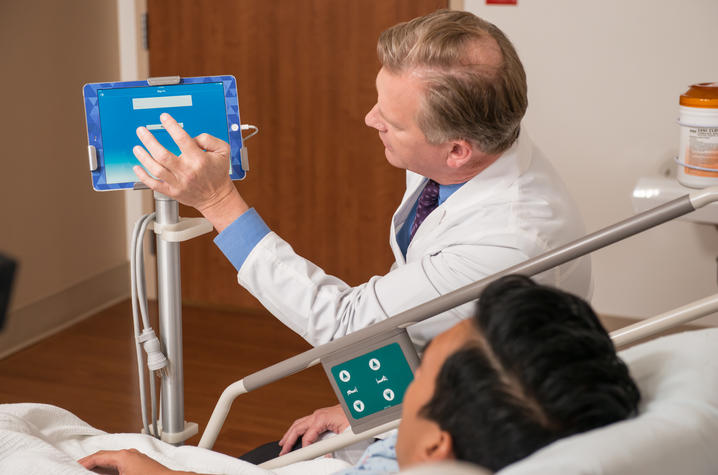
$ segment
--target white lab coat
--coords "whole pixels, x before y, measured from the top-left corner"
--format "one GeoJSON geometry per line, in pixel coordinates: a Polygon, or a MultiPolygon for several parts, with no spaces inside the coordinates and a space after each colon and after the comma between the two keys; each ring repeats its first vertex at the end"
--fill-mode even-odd
{"type": "MultiPolygon", "coordinates": [[[[238,282],[249,291],[274,315],[313,345],[323,344],[504,269],[577,238],[585,233],[581,218],[561,179],[523,131],[518,141],[495,162],[460,188],[430,214],[417,230],[404,257],[396,241],[396,234],[406,219],[423,188],[426,178],[407,171],[407,187],[402,202],[393,217],[390,230],[390,243],[396,260],[387,274],[373,277],[365,283],[353,288],[295,253],[288,243],[272,232],[266,235],[251,252],[238,272],[238,282]]],[[[590,259],[586,257],[541,274],[538,280],[588,298],[591,292],[590,259]]],[[[408,329],[415,343],[420,344],[474,313],[474,304],[470,302],[408,329]]]]}

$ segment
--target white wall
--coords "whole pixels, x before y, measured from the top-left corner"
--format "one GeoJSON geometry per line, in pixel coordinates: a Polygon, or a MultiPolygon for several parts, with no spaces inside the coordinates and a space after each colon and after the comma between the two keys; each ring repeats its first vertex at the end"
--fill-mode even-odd
{"type": "MultiPolygon", "coordinates": [[[[481,0],[465,0],[464,8],[497,25],[511,38],[523,61],[528,75],[530,105],[525,122],[528,132],[551,159],[567,183],[582,210],[589,232],[632,215],[631,192],[639,176],[653,175],[672,167],[670,161],[678,150],[678,97],[692,83],[718,80],[718,27],[718,3],[714,0],[519,0],[518,6],[488,6],[481,0]]],[[[680,222],[672,222],[593,254],[595,289],[593,304],[600,313],[633,317],[647,317],[716,292],[716,257],[718,253],[718,231],[711,226],[680,222]]],[[[718,323],[716,316],[700,323],[718,323]]]]}
{"type": "Polygon", "coordinates": [[[115,1],[75,0],[69,3],[50,0],[0,1],[0,63],[4,72],[0,94],[0,138],[3,148],[0,164],[0,250],[18,259],[19,266],[6,329],[0,335],[0,357],[128,295],[128,274],[123,197],[116,193],[97,193],[92,190],[87,154],[87,140],[82,93],[83,83],[104,80],[118,76],[117,6],[115,1]]]}
{"type": "MultiPolygon", "coordinates": [[[[146,79],[148,75],[148,53],[142,45],[141,16],[146,10],[146,0],[125,0],[117,2],[119,61],[120,75],[116,78],[108,78],[107,81],[132,81],[146,79]]],[[[144,208],[143,203],[147,200],[145,196],[151,192],[147,191],[136,191],[134,192],[122,192],[125,200],[125,208],[128,250],[128,258],[130,257],[131,237],[131,232],[136,221],[143,214],[144,208]]]]}
{"type": "MultiPolygon", "coordinates": [[[[142,16],[147,10],[147,0],[119,0],[117,4],[119,59],[119,76],[115,78],[107,78],[106,81],[130,81],[143,80],[149,77],[149,52],[143,46],[142,16]]],[[[135,224],[142,215],[153,210],[153,196],[150,190],[130,191],[119,192],[124,196],[128,260],[131,258],[131,251],[132,232],[135,224]]],[[[153,236],[148,232],[144,247],[145,254],[146,295],[150,298],[156,298],[156,258],[150,251],[149,241],[153,236]]]]}

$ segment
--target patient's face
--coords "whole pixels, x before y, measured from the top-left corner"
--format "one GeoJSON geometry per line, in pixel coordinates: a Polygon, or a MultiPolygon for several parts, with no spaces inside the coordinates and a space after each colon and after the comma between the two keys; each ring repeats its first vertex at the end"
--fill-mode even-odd
{"type": "MultiPolygon", "coordinates": [[[[435,381],[446,359],[464,345],[475,331],[471,320],[465,320],[435,338],[426,349],[420,366],[416,372],[414,379],[408,388],[403,399],[402,420],[400,424],[396,449],[398,464],[403,468],[419,463],[430,460],[431,449],[441,431],[437,423],[419,416],[419,411],[430,400],[434,393],[435,381]]],[[[445,458],[441,452],[436,452],[437,459],[445,458]]]]}

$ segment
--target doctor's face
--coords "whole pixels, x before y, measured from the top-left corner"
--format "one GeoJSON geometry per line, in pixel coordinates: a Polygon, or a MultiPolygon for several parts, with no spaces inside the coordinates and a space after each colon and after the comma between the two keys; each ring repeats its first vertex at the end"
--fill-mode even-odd
{"type": "Polygon", "coordinates": [[[397,74],[389,72],[382,67],[376,78],[377,102],[365,117],[365,124],[379,131],[379,136],[385,147],[385,154],[389,163],[398,168],[410,170],[426,177],[436,176],[451,146],[447,144],[430,145],[415,119],[424,93],[422,83],[415,71],[408,71],[397,74]]]}
{"type": "Polygon", "coordinates": [[[421,365],[415,373],[414,379],[405,392],[402,409],[402,418],[399,428],[396,449],[397,461],[402,469],[415,464],[453,458],[450,439],[448,447],[441,445],[447,442],[442,437],[446,437],[446,433],[442,431],[437,422],[425,418],[420,414],[421,410],[430,400],[434,393],[436,380],[446,359],[465,345],[477,331],[473,325],[472,318],[462,322],[436,337],[427,347],[422,357],[421,365]]]}

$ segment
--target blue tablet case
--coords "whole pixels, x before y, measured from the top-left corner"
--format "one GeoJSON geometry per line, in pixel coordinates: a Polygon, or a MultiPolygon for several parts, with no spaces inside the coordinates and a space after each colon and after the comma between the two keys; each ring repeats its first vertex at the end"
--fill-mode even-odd
{"type": "Polygon", "coordinates": [[[206,132],[230,143],[230,177],[236,181],[245,177],[245,170],[242,164],[242,139],[235,77],[231,76],[209,76],[207,77],[175,78],[172,84],[166,83],[151,85],[146,81],[139,81],[86,84],[83,88],[93,189],[100,191],[144,188],[132,171],[132,166],[140,164],[131,151],[133,147],[141,144],[135,133],[137,126],[145,125],[168,150],[178,155],[179,151],[173,141],[160,125],[159,116],[162,112],[169,112],[192,137],[206,132]]]}

